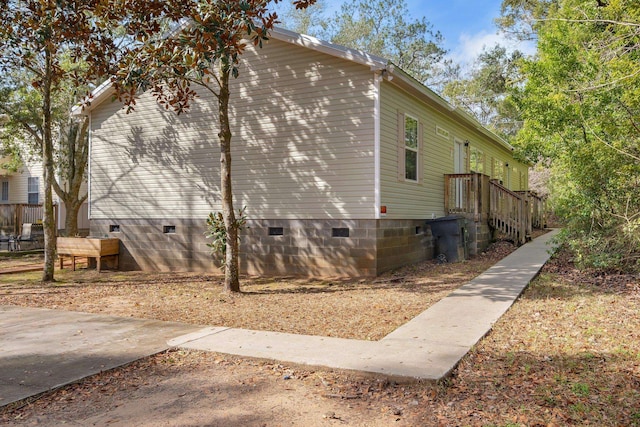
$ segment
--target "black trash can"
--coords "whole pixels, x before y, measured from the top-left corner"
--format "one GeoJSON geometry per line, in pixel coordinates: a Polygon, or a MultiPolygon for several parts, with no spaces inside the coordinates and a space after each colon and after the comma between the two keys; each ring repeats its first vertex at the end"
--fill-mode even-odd
{"type": "Polygon", "coordinates": [[[462,216],[449,216],[425,221],[426,225],[430,226],[435,245],[434,256],[437,257],[444,255],[445,259],[442,261],[451,262],[456,262],[465,260],[468,256],[467,239],[468,241],[467,224],[467,219],[462,216]]]}

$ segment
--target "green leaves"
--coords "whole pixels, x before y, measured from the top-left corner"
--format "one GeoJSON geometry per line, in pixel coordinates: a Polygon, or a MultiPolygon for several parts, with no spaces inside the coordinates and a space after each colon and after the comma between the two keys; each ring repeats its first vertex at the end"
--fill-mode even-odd
{"type": "Polygon", "coordinates": [[[528,81],[517,101],[525,119],[524,129],[518,134],[517,143],[534,153],[552,160],[554,171],[552,201],[557,211],[566,219],[569,242],[583,263],[600,267],[640,269],[640,233],[636,225],[640,215],[640,64],[640,3],[612,0],[606,3],[583,0],[562,0],[545,10],[544,19],[537,22],[538,54],[533,60],[526,61],[522,69],[528,81]]]}
{"type": "MultiPolygon", "coordinates": [[[[205,232],[205,237],[212,240],[212,242],[206,244],[211,249],[211,254],[218,257],[223,260],[226,258],[227,244],[227,232],[222,212],[217,212],[215,213],[210,213],[206,221],[207,228],[205,232]]],[[[245,228],[247,220],[246,211],[246,206],[238,210],[234,224],[232,226],[239,231],[245,228]]],[[[221,263],[221,268],[224,268],[224,262],[221,263]]]]}

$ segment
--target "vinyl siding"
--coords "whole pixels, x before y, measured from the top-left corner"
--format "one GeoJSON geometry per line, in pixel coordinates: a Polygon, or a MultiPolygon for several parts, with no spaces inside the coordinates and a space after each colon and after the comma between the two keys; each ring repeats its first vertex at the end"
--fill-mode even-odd
{"type": "Polygon", "coordinates": [[[0,176],[0,182],[5,180],[9,182],[9,200],[5,202],[0,202],[6,204],[22,204],[28,202],[28,177],[39,177],[39,203],[43,203],[44,199],[44,187],[42,174],[43,172],[42,165],[37,162],[26,162],[24,166],[18,172],[4,176],[0,176]]]}
{"type": "MultiPolygon", "coordinates": [[[[235,207],[246,206],[250,218],[316,219],[331,218],[373,218],[375,214],[374,199],[374,95],[373,74],[368,67],[272,39],[262,50],[248,47],[240,67],[240,77],[231,82],[232,168],[235,207]]],[[[119,103],[106,101],[92,112],[91,193],[91,218],[205,218],[209,212],[219,210],[219,153],[217,134],[216,99],[200,90],[200,97],[193,104],[190,112],[180,115],[162,110],[147,93],[137,101],[136,112],[126,115],[119,103]]]]}
{"type": "MultiPolygon", "coordinates": [[[[428,105],[395,86],[392,82],[384,81],[381,85],[381,205],[388,207],[386,218],[399,219],[425,219],[444,216],[444,175],[454,173],[454,140],[466,141],[483,151],[485,159],[485,173],[490,174],[492,158],[497,158],[523,171],[527,170],[526,166],[514,160],[510,152],[505,148],[498,145],[476,130],[456,122],[434,107],[428,105]],[[409,114],[417,118],[423,129],[422,138],[422,156],[421,160],[422,178],[418,183],[405,181],[399,178],[398,145],[398,113],[409,114]],[[436,133],[436,127],[440,127],[449,133],[448,139],[436,133]]],[[[511,187],[515,190],[520,189],[519,180],[512,174],[511,187]]],[[[467,152],[467,172],[469,169],[469,153],[467,152]]]]}

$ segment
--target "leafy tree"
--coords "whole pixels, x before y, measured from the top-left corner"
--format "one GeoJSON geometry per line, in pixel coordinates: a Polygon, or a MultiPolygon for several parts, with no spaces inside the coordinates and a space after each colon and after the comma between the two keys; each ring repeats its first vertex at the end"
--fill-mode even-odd
{"type": "Polygon", "coordinates": [[[521,124],[519,112],[508,95],[511,87],[519,84],[521,78],[518,68],[518,61],[524,57],[520,51],[509,53],[503,46],[497,45],[490,49],[486,49],[478,56],[468,77],[455,79],[446,84],[442,94],[453,104],[466,110],[485,126],[505,138],[509,138],[515,135],[519,129],[521,124]]]}
{"type": "MultiPolygon", "coordinates": [[[[60,90],[52,96],[53,158],[55,165],[56,175],[52,181],[53,189],[65,205],[66,214],[65,227],[67,235],[74,236],[78,231],[77,218],[78,212],[87,197],[87,193],[80,194],[81,186],[84,180],[88,157],[88,119],[75,119],[70,116],[70,110],[77,100],[78,88],[61,81],[60,90]]],[[[41,108],[42,101],[40,92],[31,86],[29,80],[31,75],[24,72],[20,75],[8,75],[0,84],[0,109],[6,119],[3,126],[4,131],[0,137],[0,146],[12,153],[11,169],[16,171],[23,160],[30,159],[42,161],[43,134],[41,108]]]]}
{"type": "Polygon", "coordinates": [[[110,16],[111,8],[106,0],[90,0],[79,2],[65,2],[50,0],[0,0],[0,69],[4,75],[23,75],[29,84],[28,96],[33,96],[40,120],[31,122],[33,126],[22,126],[25,132],[40,139],[38,150],[41,154],[43,163],[45,260],[42,279],[46,282],[54,280],[55,247],[55,225],[53,209],[52,189],[55,173],[54,149],[55,113],[55,97],[62,92],[64,84],[82,87],[103,76],[111,74],[114,59],[117,55],[117,48],[113,40],[110,26],[102,25],[98,17],[110,16]]]}
{"type": "Polygon", "coordinates": [[[495,20],[500,29],[520,40],[535,40],[537,32],[537,23],[546,17],[549,11],[552,7],[556,7],[560,0],[503,0],[501,6],[501,16],[495,20]]]}
{"type": "Polygon", "coordinates": [[[640,3],[612,0],[607,3],[593,0],[563,0],[551,5],[534,26],[538,40],[538,57],[524,63],[523,72],[527,80],[521,92],[514,97],[521,109],[526,122],[516,141],[534,158],[544,157],[551,160],[553,171],[552,186],[556,210],[567,219],[566,240],[574,249],[578,260],[597,267],[640,269],[640,119],[640,3]]]}
{"type": "Polygon", "coordinates": [[[424,17],[417,19],[406,19],[410,15],[405,0],[377,0],[371,1],[351,0],[342,4],[340,10],[333,16],[327,17],[325,8],[319,4],[302,11],[292,11],[286,15],[284,25],[296,31],[314,36],[324,40],[386,58],[424,84],[435,87],[440,87],[453,67],[452,63],[444,58],[446,51],[442,46],[443,38],[424,17]]]}
{"type": "MultiPolygon", "coordinates": [[[[212,1],[204,0],[150,2],[134,0],[126,3],[123,13],[128,34],[135,39],[137,44],[129,48],[114,81],[121,98],[133,110],[136,95],[142,91],[150,90],[161,105],[180,113],[188,111],[190,103],[196,95],[193,85],[199,86],[213,95],[217,100],[218,142],[220,149],[220,169],[222,214],[226,237],[225,272],[224,290],[231,292],[240,292],[238,258],[239,253],[238,232],[243,222],[234,214],[231,175],[231,149],[232,137],[229,115],[230,83],[231,77],[237,77],[239,61],[248,41],[260,47],[278,18],[268,7],[279,0],[212,1]]],[[[292,3],[298,8],[305,8],[316,0],[297,0],[292,3]]]]}

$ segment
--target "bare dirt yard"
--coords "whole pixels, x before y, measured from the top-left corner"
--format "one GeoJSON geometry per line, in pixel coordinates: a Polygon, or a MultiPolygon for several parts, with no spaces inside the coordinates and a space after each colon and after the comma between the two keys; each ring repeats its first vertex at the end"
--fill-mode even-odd
{"type": "MultiPolygon", "coordinates": [[[[451,377],[439,384],[416,382],[407,385],[345,372],[289,366],[274,362],[209,353],[173,350],[86,379],[43,396],[0,408],[0,424],[16,425],[275,426],[545,426],[587,425],[640,427],[640,276],[576,270],[567,254],[561,251],[492,330],[463,360],[451,377]]],[[[202,324],[215,324],[376,340],[473,276],[476,263],[479,273],[513,248],[503,241],[482,257],[461,264],[441,265],[426,263],[396,271],[372,281],[245,280],[243,296],[229,297],[219,292],[219,278],[197,275],[153,275],[114,272],[98,275],[91,271],[63,272],[55,286],[37,284],[38,273],[0,276],[0,304],[16,304],[165,319],[202,324]]]]}

